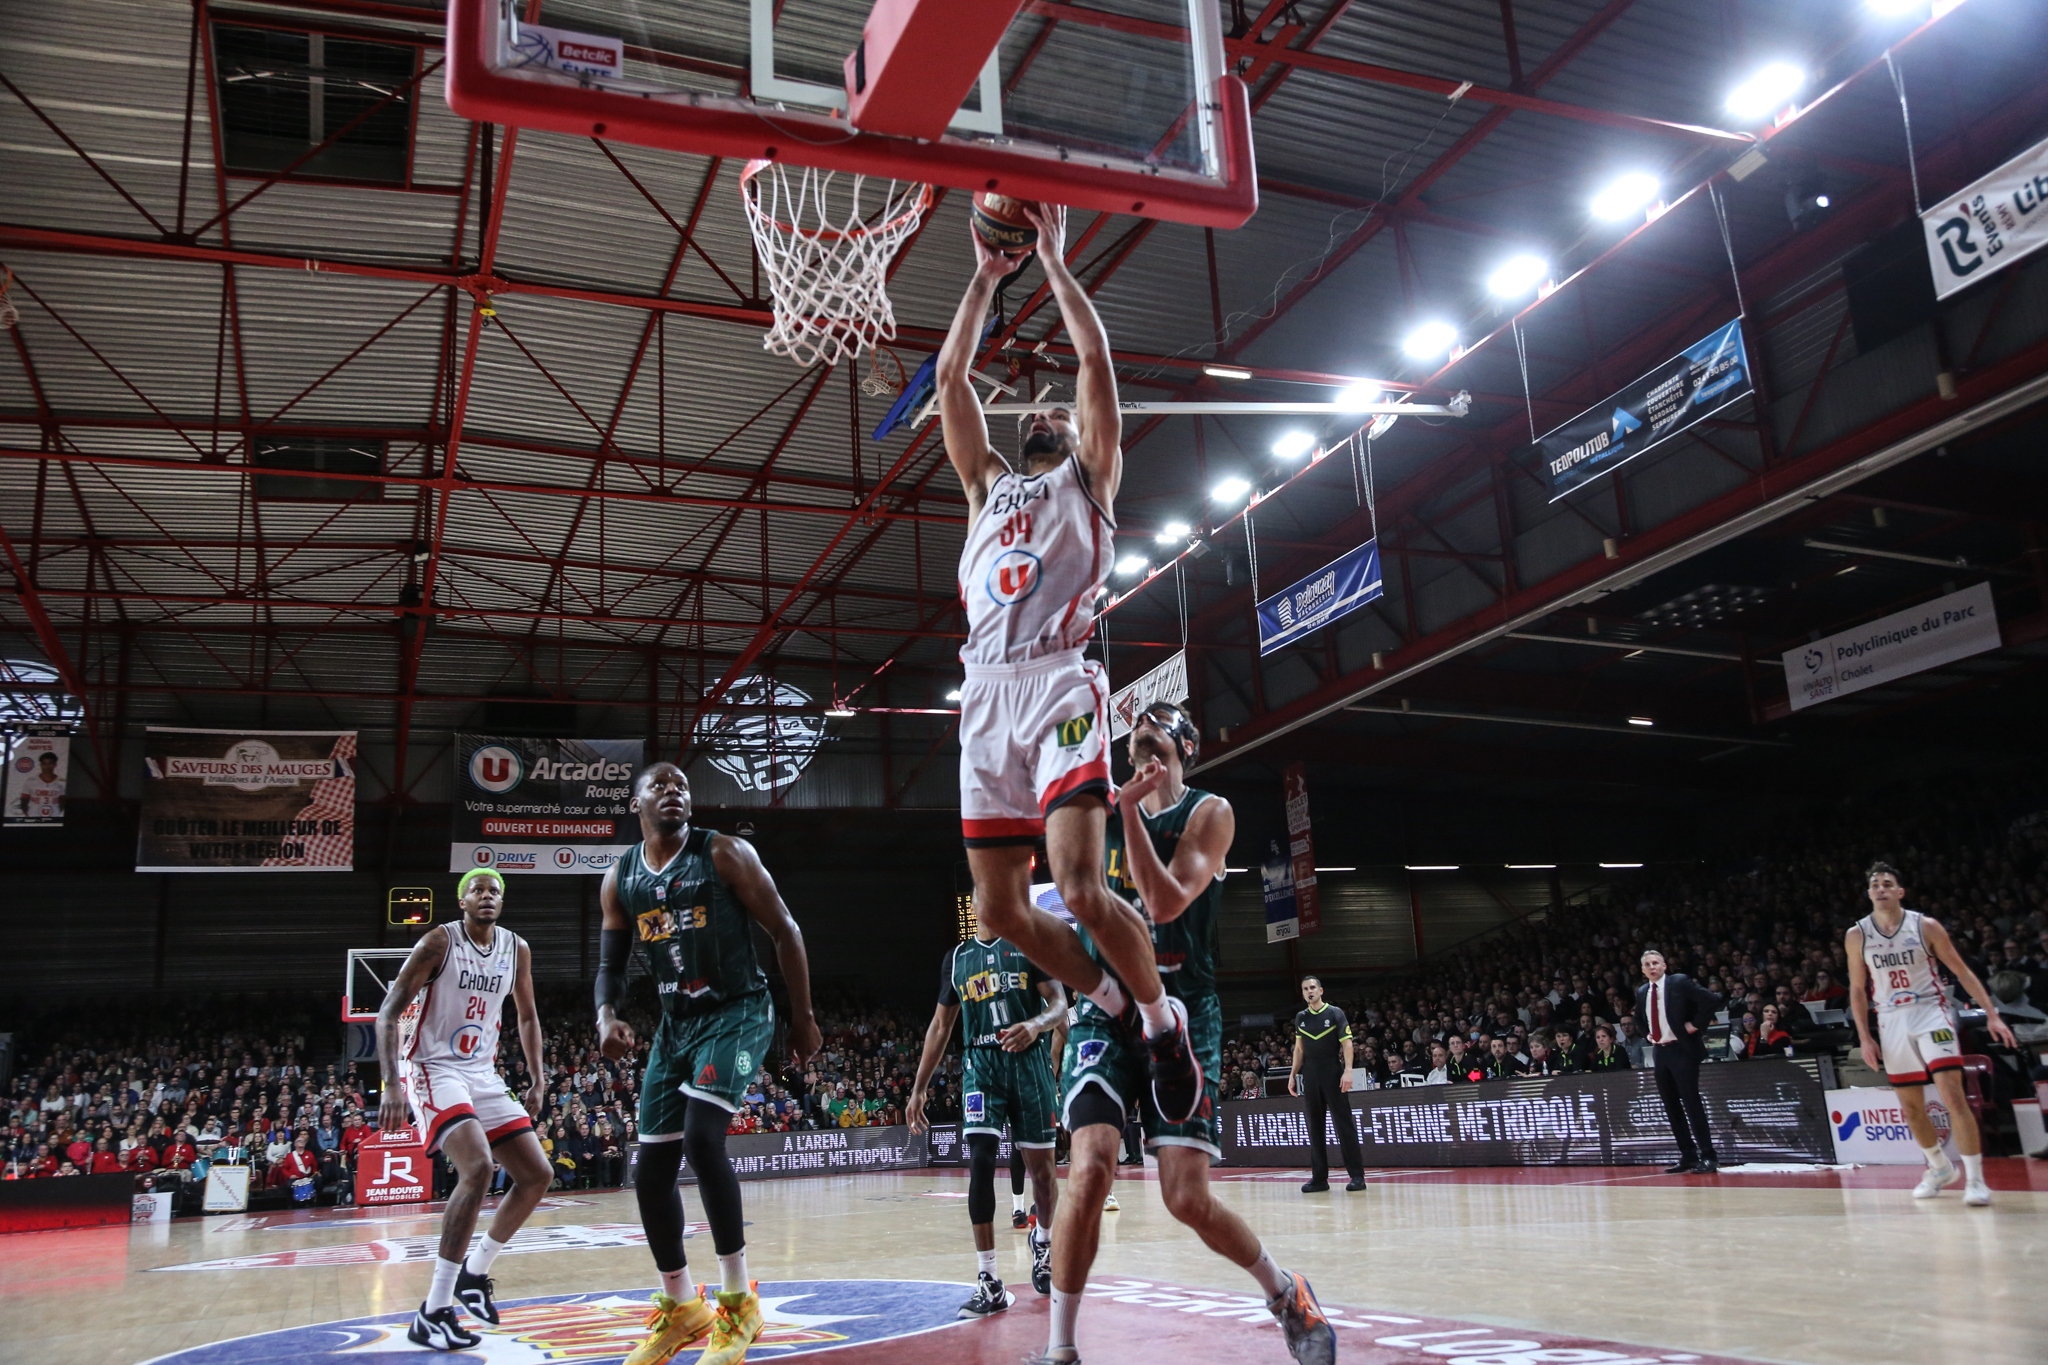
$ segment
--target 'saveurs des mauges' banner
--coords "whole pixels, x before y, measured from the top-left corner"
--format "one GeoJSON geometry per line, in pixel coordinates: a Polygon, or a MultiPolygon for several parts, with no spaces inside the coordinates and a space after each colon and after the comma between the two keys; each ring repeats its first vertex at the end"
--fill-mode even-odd
{"type": "Polygon", "coordinates": [[[138,872],[349,871],[353,869],[356,733],[151,728],[147,731],[143,793],[136,864],[138,872]]]}

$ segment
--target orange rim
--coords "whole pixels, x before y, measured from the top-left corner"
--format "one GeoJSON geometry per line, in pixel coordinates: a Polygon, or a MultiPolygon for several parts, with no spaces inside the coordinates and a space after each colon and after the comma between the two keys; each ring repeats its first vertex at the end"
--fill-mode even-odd
{"type": "Polygon", "coordinates": [[[775,218],[760,210],[757,192],[754,187],[754,178],[767,168],[779,164],[765,159],[754,159],[746,163],[741,173],[742,190],[761,215],[782,231],[814,241],[832,241],[867,237],[891,231],[908,223],[913,223],[928,210],[932,197],[932,186],[927,183],[918,185],[918,193],[914,201],[896,214],[879,224],[861,224],[849,229],[808,229],[775,218]]]}

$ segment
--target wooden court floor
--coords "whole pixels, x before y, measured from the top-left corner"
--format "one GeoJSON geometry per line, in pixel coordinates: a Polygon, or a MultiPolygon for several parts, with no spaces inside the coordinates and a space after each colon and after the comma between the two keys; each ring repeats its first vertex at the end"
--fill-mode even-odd
{"type": "MultiPolygon", "coordinates": [[[[1309,1275],[1340,1322],[1340,1360],[1491,1365],[1663,1363],[1720,1358],[1850,1365],[1887,1361],[2039,1364],[2048,1354],[2048,1161],[1987,1162],[1998,1200],[1990,1210],[1965,1208],[1957,1194],[1917,1203],[1906,1192],[1917,1173],[1895,1167],[1812,1173],[1783,1168],[1684,1181],[1632,1168],[1374,1172],[1365,1194],[1300,1195],[1301,1172],[1218,1172],[1221,1195],[1248,1218],[1282,1262],[1309,1275]]],[[[401,1324],[283,1332],[410,1311],[426,1291],[436,1223],[431,1213],[387,1209],[217,1218],[161,1226],[21,1234],[0,1238],[0,1338],[6,1359],[43,1365],[122,1365],[175,1355],[182,1365],[259,1365],[272,1360],[340,1361],[410,1352],[401,1324]]],[[[749,1356],[764,1361],[832,1350],[833,1365],[1013,1362],[1043,1344],[1046,1304],[1030,1291],[1024,1239],[999,1225],[1003,1272],[1020,1300],[1002,1319],[953,1325],[951,1314],[974,1270],[960,1173],[926,1172],[747,1183],[751,1268],[782,1325],[749,1356]]],[[[1125,1173],[1080,1324],[1084,1361],[1287,1361],[1277,1333],[1260,1321],[1247,1276],[1209,1254],[1162,1211],[1155,1188],[1125,1173]]],[[[495,1362],[615,1361],[632,1342],[652,1273],[630,1193],[554,1195],[495,1269],[501,1303],[559,1299],[512,1311],[478,1358],[495,1362]]],[[[692,1265],[714,1267],[708,1236],[692,1223],[692,1265]]]]}

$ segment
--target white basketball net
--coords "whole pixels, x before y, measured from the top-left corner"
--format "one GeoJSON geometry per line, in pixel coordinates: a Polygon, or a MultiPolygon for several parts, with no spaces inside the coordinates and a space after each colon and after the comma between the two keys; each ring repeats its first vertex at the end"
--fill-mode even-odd
{"type": "Polygon", "coordinates": [[[930,186],[756,161],[743,169],[741,183],[749,224],[773,298],[774,324],[764,336],[764,349],[808,364],[837,362],[895,336],[895,320],[886,289],[887,266],[920,222],[932,199],[930,186]]]}

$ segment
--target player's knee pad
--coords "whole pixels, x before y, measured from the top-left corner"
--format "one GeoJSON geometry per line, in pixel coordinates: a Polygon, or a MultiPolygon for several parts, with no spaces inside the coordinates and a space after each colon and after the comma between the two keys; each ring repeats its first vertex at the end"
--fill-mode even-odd
{"type": "Polygon", "coordinates": [[[968,1207],[971,1225],[992,1224],[995,1208],[995,1172],[998,1160],[999,1140],[995,1135],[986,1133],[968,1134],[965,1140],[969,1158],[969,1178],[968,1207]]]}

